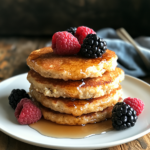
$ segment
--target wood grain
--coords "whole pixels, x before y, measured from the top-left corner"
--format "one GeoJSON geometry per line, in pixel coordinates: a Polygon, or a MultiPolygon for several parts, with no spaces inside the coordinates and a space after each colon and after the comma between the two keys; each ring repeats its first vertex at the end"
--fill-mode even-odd
{"type": "Polygon", "coordinates": [[[46,42],[50,41],[48,40],[50,39],[41,39],[43,40],[37,39],[27,39],[21,38],[17,39],[13,38],[10,38],[6,40],[4,39],[0,39],[1,43],[0,44],[0,80],[5,79],[6,79],[9,77],[22,73],[27,72],[29,69],[27,65],[26,64],[26,59],[31,52],[32,51],[39,48],[40,47],[44,47],[46,42]]]}
{"type": "MultiPolygon", "coordinates": [[[[38,38],[36,39],[32,39],[18,38],[20,39],[14,38],[9,38],[5,39],[0,38],[0,81],[1,81],[11,76],[22,73],[27,72],[29,69],[26,64],[26,59],[30,52],[34,50],[45,46],[45,45],[49,40],[49,38],[43,39],[38,38]]],[[[0,130],[0,150],[46,150],[46,148],[43,148],[24,143],[8,136],[2,132],[0,130]]],[[[131,142],[126,143],[118,146],[102,149],[103,150],[150,150],[150,133],[146,135],[131,142]]],[[[150,76],[148,77],[142,78],[142,80],[144,80],[148,83],[150,83],[150,76]]]]}

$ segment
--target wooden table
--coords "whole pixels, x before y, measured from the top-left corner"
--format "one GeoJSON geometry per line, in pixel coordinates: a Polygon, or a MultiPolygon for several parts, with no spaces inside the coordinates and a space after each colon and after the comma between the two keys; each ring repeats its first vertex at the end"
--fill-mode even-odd
{"type": "MultiPolygon", "coordinates": [[[[26,64],[26,59],[30,52],[34,50],[45,46],[46,43],[50,41],[50,39],[46,38],[0,38],[0,81],[1,81],[12,76],[22,73],[27,72],[29,69],[26,64]]],[[[10,137],[0,131],[0,150],[43,150],[47,148],[43,148],[35,146],[34,146],[21,142],[10,137]]],[[[128,143],[113,147],[104,149],[103,150],[150,150],[150,133],[140,138],[128,143]]],[[[150,83],[150,76],[148,77],[147,77],[141,79],[147,82],[150,83]]]]}

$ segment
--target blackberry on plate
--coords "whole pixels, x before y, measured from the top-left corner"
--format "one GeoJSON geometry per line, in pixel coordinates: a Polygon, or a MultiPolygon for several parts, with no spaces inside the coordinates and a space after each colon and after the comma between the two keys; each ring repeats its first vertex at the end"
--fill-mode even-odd
{"type": "Polygon", "coordinates": [[[124,102],[118,102],[114,107],[112,111],[112,126],[117,130],[121,130],[134,126],[137,119],[136,111],[134,109],[124,102]]]}
{"type": "Polygon", "coordinates": [[[105,41],[102,41],[104,40],[100,38],[95,34],[88,34],[84,40],[83,39],[83,44],[81,46],[80,52],[79,52],[81,56],[90,58],[94,58],[101,57],[105,52],[107,48],[107,45],[105,41]]]}
{"type": "Polygon", "coordinates": [[[77,28],[75,27],[71,27],[66,30],[66,31],[72,34],[73,36],[76,32],[77,28]]]}
{"type": "Polygon", "coordinates": [[[13,89],[11,92],[11,93],[8,98],[9,99],[9,103],[13,109],[16,109],[17,104],[19,103],[22,98],[31,98],[29,96],[24,89],[19,90],[21,89],[13,89]]]}

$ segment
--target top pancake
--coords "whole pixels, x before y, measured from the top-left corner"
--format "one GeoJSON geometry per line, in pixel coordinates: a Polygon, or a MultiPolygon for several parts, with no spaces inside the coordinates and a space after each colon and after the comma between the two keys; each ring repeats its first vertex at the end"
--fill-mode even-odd
{"type": "Polygon", "coordinates": [[[114,51],[106,50],[106,52],[101,57],[93,59],[94,58],[83,58],[79,56],[63,56],[57,55],[53,53],[53,49],[50,47],[46,47],[41,49],[33,51],[29,56],[27,59],[27,65],[32,69],[37,72],[42,76],[46,78],[49,78],[62,79],[66,81],[69,80],[79,80],[90,77],[91,78],[101,76],[106,71],[110,71],[114,70],[117,65],[117,56],[114,51]]]}

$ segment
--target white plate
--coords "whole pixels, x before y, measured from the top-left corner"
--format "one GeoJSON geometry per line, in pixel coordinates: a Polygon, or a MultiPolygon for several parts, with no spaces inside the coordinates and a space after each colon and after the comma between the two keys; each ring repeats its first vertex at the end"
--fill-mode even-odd
{"type": "Polygon", "coordinates": [[[130,76],[126,75],[125,79],[122,83],[123,91],[124,95],[123,96],[124,98],[129,96],[132,97],[136,97],[142,99],[145,104],[145,108],[143,112],[139,117],[135,126],[126,130],[122,131],[111,131],[105,134],[100,135],[96,135],[89,137],[81,139],[58,138],[48,137],[42,135],[37,132],[26,125],[19,125],[16,120],[14,116],[14,110],[9,106],[8,101],[8,96],[13,88],[24,88],[27,92],[29,88],[29,84],[26,78],[27,74],[23,74],[11,78],[4,81],[0,83],[0,127],[1,131],[10,136],[21,141],[38,146],[50,148],[63,149],[96,149],[110,147],[122,144],[131,141],[140,137],[150,132],[150,116],[149,118],[150,110],[150,86],[144,82],[130,76]]]}

